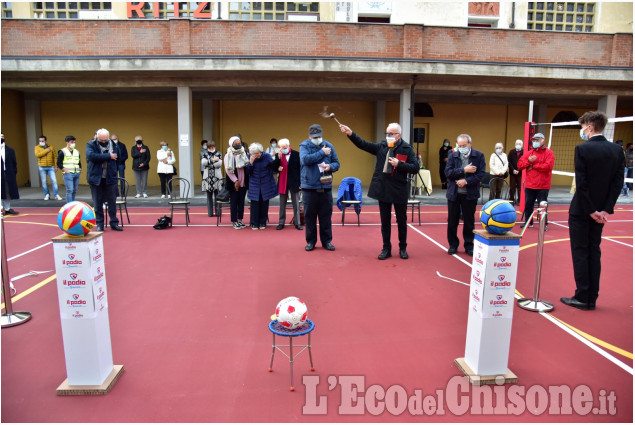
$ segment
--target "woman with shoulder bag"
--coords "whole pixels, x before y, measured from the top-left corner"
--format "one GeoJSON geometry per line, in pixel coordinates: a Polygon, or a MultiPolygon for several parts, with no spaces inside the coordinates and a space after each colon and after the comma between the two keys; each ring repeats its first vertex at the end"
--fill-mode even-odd
{"type": "Polygon", "coordinates": [[[202,154],[201,164],[204,169],[203,173],[202,190],[206,192],[207,198],[207,203],[208,217],[212,217],[218,215],[217,204],[217,196],[223,185],[222,173],[221,169],[222,163],[222,154],[216,150],[214,141],[209,141],[207,144],[207,149],[202,154]]]}
{"type": "Polygon", "coordinates": [[[499,142],[495,144],[495,151],[490,158],[490,175],[492,179],[490,181],[490,193],[489,200],[496,199],[500,199],[503,183],[502,181],[493,179],[495,177],[505,179],[509,176],[508,171],[509,166],[507,156],[503,151],[503,144],[499,142]]]}

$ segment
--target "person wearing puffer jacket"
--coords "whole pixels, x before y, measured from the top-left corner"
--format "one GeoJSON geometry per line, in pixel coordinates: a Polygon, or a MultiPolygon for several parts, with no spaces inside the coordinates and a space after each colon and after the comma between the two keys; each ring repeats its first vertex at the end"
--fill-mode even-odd
{"type": "Polygon", "coordinates": [[[169,194],[172,188],[167,185],[168,181],[176,174],[173,164],[175,164],[176,160],[174,153],[168,148],[168,143],[164,140],[159,143],[161,147],[157,152],[157,162],[158,160],[157,171],[160,179],[161,189],[161,199],[169,198],[169,194]]]}
{"type": "Polygon", "coordinates": [[[269,200],[277,196],[277,189],[275,180],[273,176],[273,159],[270,154],[263,152],[263,146],[259,143],[252,143],[249,147],[250,158],[246,170],[249,177],[248,197],[251,202],[251,226],[252,230],[265,230],[268,217],[269,200]]]}

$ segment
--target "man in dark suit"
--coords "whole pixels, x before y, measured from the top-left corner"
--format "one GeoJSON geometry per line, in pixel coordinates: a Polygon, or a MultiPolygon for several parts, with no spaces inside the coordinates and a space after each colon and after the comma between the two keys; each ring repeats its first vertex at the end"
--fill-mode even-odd
{"type": "Polygon", "coordinates": [[[409,259],[407,251],[407,206],[410,189],[408,175],[419,173],[419,164],[415,153],[411,145],[401,138],[402,127],[397,123],[390,123],[386,129],[386,138],[378,143],[371,143],[364,140],[345,125],[340,125],[340,129],[358,148],[375,156],[376,160],[375,168],[369,188],[368,196],[378,200],[380,215],[383,246],[377,259],[382,260],[391,257],[391,212],[394,206],[395,215],[397,223],[400,259],[409,259]]]}
{"type": "Polygon", "coordinates": [[[580,134],[581,138],[587,141],[576,146],[574,159],[576,190],[569,209],[569,226],[570,240],[576,289],[574,296],[570,298],[562,297],[560,302],[582,310],[594,310],[599,292],[601,265],[601,253],[600,246],[603,227],[608,220],[608,215],[612,213],[624,182],[624,153],[618,145],[608,141],[602,134],[608,120],[604,113],[590,111],[582,115],[579,120],[582,127],[580,134]]]}
{"type": "Polygon", "coordinates": [[[515,205],[519,205],[520,193],[522,186],[522,170],[518,170],[518,161],[524,155],[523,142],[521,139],[517,139],[515,143],[515,148],[508,153],[509,171],[509,182],[510,186],[509,199],[515,203],[515,205]]]}
{"type": "Polygon", "coordinates": [[[2,205],[5,215],[16,215],[20,213],[11,208],[11,200],[19,199],[19,196],[17,180],[17,161],[15,151],[10,147],[5,145],[4,135],[0,133],[1,139],[0,149],[2,162],[1,165],[1,191],[2,205]]]}
{"type": "Polygon", "coordinates": [[[293,216],[296,229],[303,230],[301,223],[299,202],[300,192],[300,170],[301,168],[299,152],[291,149],[289,140],[285,138],[278,141],[278,145],[279,149],[273,153],[274,161],[272,166],[274,171],[279,172],[278,183],[278,192],[280,196],[279,223],[276,229],[279,230],[283,229],[286,221],[286,205],[288,197],[290,196],[293,209],[293,216]]]}
{"type": "Polygon", "coordinates": [[[472,148],[472,140],[468,134],[462,134],[457,137],[457,150],[449,154],[445,172],[448,179],[448,189],[446,195],[448,206],[448,215],[447,238],[449,246],[447,253],[452,256],[457,253],[459,242],[457,234],[460,217],[462,212],[464,224],[463,228],[464,250],[469,256],[473,256],[475,212],[478,200],[480,196],[480,184],[486,172],[485,158],[483,153],[472,148]]]}

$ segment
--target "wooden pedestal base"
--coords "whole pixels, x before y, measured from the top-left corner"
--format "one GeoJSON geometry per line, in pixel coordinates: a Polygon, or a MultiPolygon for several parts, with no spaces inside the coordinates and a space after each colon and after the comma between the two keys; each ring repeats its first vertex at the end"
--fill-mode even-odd
{"type": "Polygon", "coordinates": [[[113,370],[102,385],[73,385],[75,386],[68,385],[68,378],[56,389],[56,395],[104,395],[109,392],[117,381],[124,370],[124,365],[114,365],[113,370]]]}
{"type": "Polygon", "coordinates": [[[476,375],[466,363],[464,358],[455,358],[455,364],[459,369],[469,380],[472,385],[480,386],[483,385],[492,385],[512,383],[517,383],[518,379],[516,375],[509,369],[507,369],[507,373],[503,375],[492,375],[482,376],[476,375]]]}

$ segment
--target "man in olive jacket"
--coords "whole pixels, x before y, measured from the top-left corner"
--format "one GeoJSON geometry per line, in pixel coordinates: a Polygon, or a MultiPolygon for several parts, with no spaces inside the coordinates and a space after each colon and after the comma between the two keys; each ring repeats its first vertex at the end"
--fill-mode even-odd
{"type": "Polygon", "coordinates": [[[393,204],[397,220],[400,255],[401,259],[408,259],[408,254],[406,250],[407,242],[407,205],[409,194],[408,174],[415,174],[419,172],[419,165],[414,151],[411,145],[401,138],[402,127],[397,123],[392,123],[387,126],[385,139],[378,143],[373,143],[365,141],[345,125],[340,125],[340,130],[359,148],[376,156],[376,164],[367,196],[378,200],[380,213],[383,244],[382,250],[378,257],[381,261],[391,256],[391,213],[393,204]]]}

